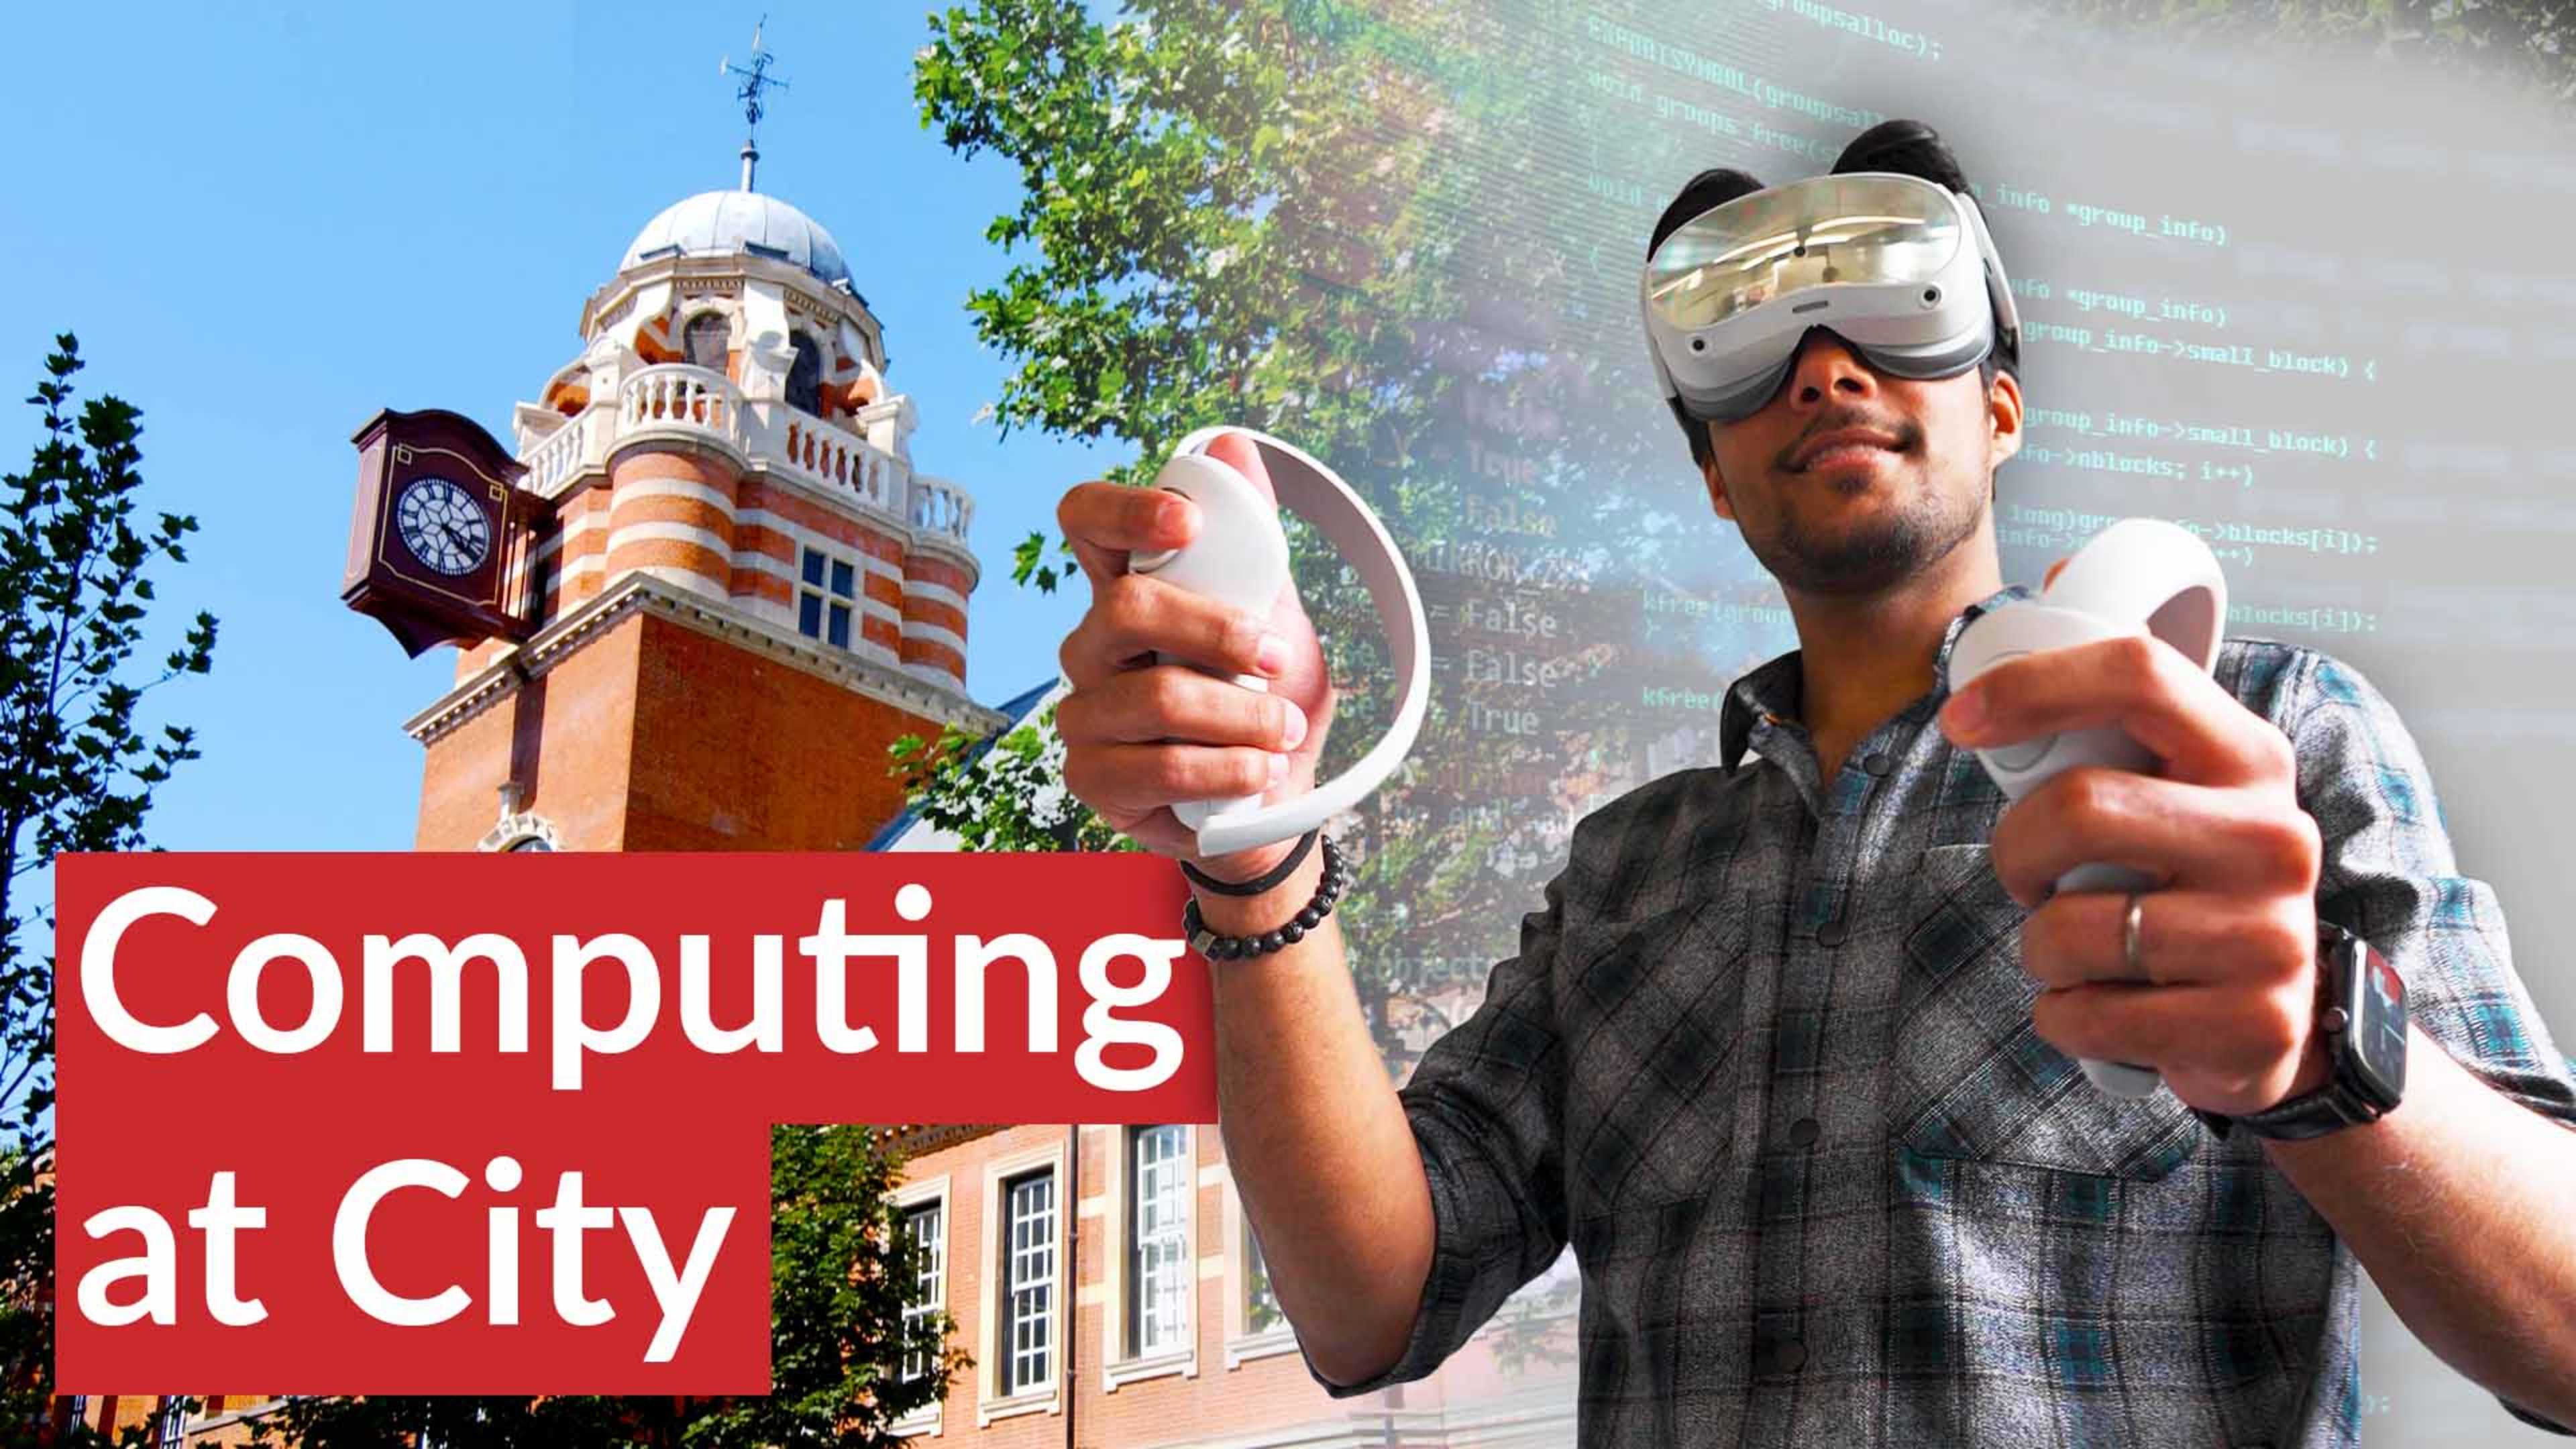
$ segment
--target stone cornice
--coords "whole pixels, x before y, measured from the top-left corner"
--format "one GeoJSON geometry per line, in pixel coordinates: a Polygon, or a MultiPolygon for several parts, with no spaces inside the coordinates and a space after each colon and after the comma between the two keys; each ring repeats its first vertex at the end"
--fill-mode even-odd
{"type": "Polygon", "coordinates": [[[877,1128],[891,1145],[899,1150],[908,1158],[915,1158],[1005,1130],[1008,1124],[911,1124],[877,1128]]]}
{"type": "Polygon", "coordinates": [[[503,653],[404,724],[405,731],[426,746],[513,692],[520,683],[543,675],[630,614],[644,611],[832,682],[862,696],[980,735],[991,735],[1007,722],[1003,715],[937,686],[869,659],[813,642],[726,604],[690,592],[648,573],[632,572],[619,576],[599,595],[582,603],[520,646],[503,653]]]}
{"type": "Polygon", "coordinates": [[[653,283],[668,280],[683,290],[713,279],[754,280],[777,285],[804,304],[809,317],[848,322],[868,340],[872,352],[883,355],[882,324],[854,285],[847,291],[817,278],[798,265],[746,252],[662,255],[618,273],[583,302],[577,330],[587,344],[603,329],[623,320],[635,297],[653,283]]]}

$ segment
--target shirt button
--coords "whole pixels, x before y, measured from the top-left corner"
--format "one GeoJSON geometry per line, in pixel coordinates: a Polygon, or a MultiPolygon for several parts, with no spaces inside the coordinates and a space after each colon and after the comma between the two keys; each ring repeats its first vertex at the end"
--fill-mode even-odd
{"type": "Polygon", "coordinates": [[[1820,1134],[1819,1124],[1813,1118],[1801,1118],[1793,1124],[1789,1130],[1789,1139],[1795,1146],[1804,1147],[1814,1143],[1820,1134]]]}
{"type": "Polygon", "coordinates": [[[1846,939],[1846,928],[1841,920],[1825,922],[1818,930],[1817,938],[1820,943],[1827,946],[1837,946],[1846,939]]]}
{"type": "Polygon", "coordinates": [[[1773,1344],[1768,1357],[1768,1371],[1774,1373],[1795,1373],[1804,1365],[1806,1352],[1802,1343],[1795,1340],[1788,1340],[1773,1344]]]}
{"type": "Polygon", "coordinates": [[[1882,777],[1888,774],[1892,768],[1892,762],[1886,754],[1879,752],[1872,752],[1863,760],[1863,767],[1866,773],[1874,777],[1882,777]]]}

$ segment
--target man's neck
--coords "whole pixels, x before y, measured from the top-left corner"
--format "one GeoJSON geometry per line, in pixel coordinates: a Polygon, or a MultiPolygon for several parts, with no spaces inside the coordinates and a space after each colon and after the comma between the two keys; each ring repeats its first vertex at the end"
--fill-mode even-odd
{"type": "Polygon", "coordinates": [[[1999,564],[1990,537],[1972,537],[1923,573],[1879,594],[1861,597],[1788,593],[1801,650],[1801,720],[1817,750],[1824,778],[1830,779],[1852,746],[1904,706],[1934,687],[1933,668],[1947,626],[1965,609],[2002,588],[1999,564]]]}

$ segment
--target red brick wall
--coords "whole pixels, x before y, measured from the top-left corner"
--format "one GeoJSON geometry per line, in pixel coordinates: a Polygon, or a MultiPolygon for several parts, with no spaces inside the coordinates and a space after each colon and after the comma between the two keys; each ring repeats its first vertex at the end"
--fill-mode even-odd
{"type": "Polygon", "coordinates": [[[886,774],[887,746],[902,733],[936,739],[940,724],[669,620],[638,613],[621,620],[532,682],[430,744],[425,761],[417,849],[472,849],[498,818],[498,789],[516,757],[526,787],[520,809],[545,816],[563,830],[565,849],[712,850],[834,850],[859,848],[904,806],[900,785],[886,774]]]}
{"type": "MultiPolygon", "coordinates": [[[[1093,1128],[1081,1132],[1082,1154],[1074,1203],[1072,1391],[1068,1401],[1079,1445],[1138,1446],[1194,1441],[1345,1418],[1368,1401],[1336,1402],[1313,1382],[1295,1351],[1226,1367],[1226,1342],[1231,1333],[1228,1295],[1239,1290],[1240,1276],[1219,1270],[1236,1217],[1227,1211],[1228,1183],[1221,1178],[1200,1184],[1193,1205],[1192,1252],[1200,1266],[1195,1321],[1196,1375],[1165,1375],[1103,1388],[1109,1254],[1126,1248],[1119,1223],[1111,1217],[1112,1174],[1124,1170],[1124,1128],[1093,1128]]],[[[946,1304],[957,1325],[954,1342],[974,1355],[996,1288],[983,1277],[987,1164],[1029,1148],[1063,1141],[1064,1126],[1011,1126],[911,1160],[904,1175],[912,1183],[944,1175],[949,1179],[946,1304]]],[[[953,1378],[944,1407],[943,1437],[967,1435],[977,1446],[1065,1445],[1066,1427],[1062,1416],[1042,1413],[1000,1420],[979,1432],[974,1415],[990,1370],[981,1364],[953,1378]]],[[[1197,1169],[1222,1163],[1216,1129],[1201,1125],[1192,1134],[1197,1169]]]]}
{"type": "Polygon", "coordinates": [[[663,619],[646,618],[635,688],[633,751],[622,848],[640,850],[856,850],[905,806],[900,784],[887,775],[887,747],[902,733],[937,739],[938,722],[856,694],[838,684],[663,619]]]}
{"type": "Polygon", "coordinates": [[[625,836],[629,789],[629,743],[633,735],[643,616],[631,615],[590,640],[552,669],[430,743],[425,752],[416,850],[472,850],[499,818],[498,788],[516,769],[524,788],[520,809],[543,815],[562,831],[562,849],[618,849],[625,836]]]}

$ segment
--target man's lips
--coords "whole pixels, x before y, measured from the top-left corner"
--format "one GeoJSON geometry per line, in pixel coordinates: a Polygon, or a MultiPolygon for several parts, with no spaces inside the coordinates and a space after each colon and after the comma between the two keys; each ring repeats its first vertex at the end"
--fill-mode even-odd
{"type": "Polygon", "coordinates": [[[1896,440],[1888,435],[1865,429],[1842,429],[1823,434],[1802,445],[1791,461],[1792,471],[1809,471],[1820,465],[1830,465],[1874,459],[1879,453],[1897,451],[1896,440]]]}

